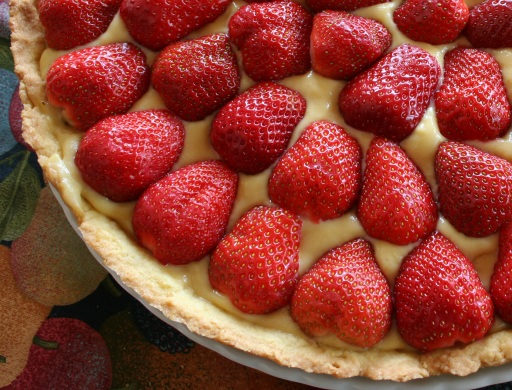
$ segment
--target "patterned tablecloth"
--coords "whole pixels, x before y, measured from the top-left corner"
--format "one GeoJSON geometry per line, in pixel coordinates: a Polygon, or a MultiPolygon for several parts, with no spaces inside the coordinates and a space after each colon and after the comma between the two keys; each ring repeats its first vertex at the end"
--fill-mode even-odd
{"type": "MultiPolygon", "coordinates": [[[[155,317],[121,288],[92,257],[69,224],[51,191],[45,184],[34,153],[21,141],[21,105],[18,95],[18,84],[10,51],[8,0],[0,0],[0,284],[2,291],[0,295],[0,388],[19,389],[259,389],[305,389],[309,387],[278,379],[231,361],[193,342],[155,317]]],[[[491,387],[497,389],[512,389],[510,383],[491,387]]]]}

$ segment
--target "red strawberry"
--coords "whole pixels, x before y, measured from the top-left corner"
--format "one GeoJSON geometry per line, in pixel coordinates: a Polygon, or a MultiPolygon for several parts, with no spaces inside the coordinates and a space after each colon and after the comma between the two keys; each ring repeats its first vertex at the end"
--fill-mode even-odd
{"type": "Polygon", "coordinates": [[[503,48],[512,46],[512,2],[508,0],[487,0],[478,4],[471,8],[467,25],[464,32],[467,38],[473,46],[487,48],[503,48]]]}
{"type": "Polygon", "coordinates": [[[359,130],[370,132],[398,142],[407,137],[415,128],[422,118],[438,85],[441,69],[436,59],[427,52],[419,47],[403,44],[384,56],[370,68],[358,75],[347,84],[340,93],[339,102],[339,107],[347,124],[359,130]]]}
{"type": "Polygon", "coordinates": [[[490,140],[502,136],[509,129],[511,122],[511,108],[500,67],[492,55],[479,49],[467,48],[456,48],[446,53],[444,60],[444,76],[442,85],[435,94],[435,104],[438,124],[441,134],[451,140],[490,140]]]}
{"type": "Polygon", "coordinates": [[[75,163],[81,173],[83,180],[96,191],[112,200],[120,202],[136,200],[147,187],[165,175],[172,167],[180,155],[184,145],[185,129],[183,123],[168,111],[162,110],[148,110],[135,112],[109,117],[102,120],[88,130],[80,143],[75,159],[75,163]]]}
{"type": "Polygon", "coordinates": [[[298,140],[282,157],[274,168],[269,181],[269,196],[271,201],[297,214],[306,216],[315,221],[334,218],[341,216],[354,204],[359,193],[361,174],[361,163],[362,155],[360,147],[356,140],[347,133],[341,126],[325,121],[311,123],[303,132],[298,140]]]}
{"type": "Polygon", "coordinates": [[[162,97],[167,107],[182,119],[190,121],[200,120],[211,114],[237,95],[240,84],[240,76],[236,57],[230,46],[228,37],[224,34],[216,34],[171,44],[164,49],[155,60],[152,71],[152,83],[154,88],[162,97]]]}
{"type": "Polygon", "coordinates": [[[351,14],[341,11],[325,11],[315,15],[311,37],[311,60],[313,70],[324,76],[335,79],[347,80],[359,73],[378,59],[387,50],[391,43],[391,35],[384,25],[375,20],[351,14]]]}
{"type": "Polygon", "coordinates": [[[140,44],[154,51],[160,50],[169,44],[180,40],[196,30],[217,19],[226,9],[230,2],[229,0],[189,0],[185,1],[175,0],[123,0],[120,9],[120,14],[131,36],[140,44]]]}
{"type": "Polygon", "coordinates": [[[320,12],[325,10],[329,10],[352,11],[361,8],[383,3],[389,2],[391,0],[306,0],[306,3],[309,8],[315,12],[320,12]]]}
{"type": "Polygon", "coordinates": [[[210,160],[189,165],[167,175],[148,188],[139,199],[135,207],[132,221],[134,232],[140,245],[149,249],[155,258],[163,264],[185,264],[201,259],[213,249],[224,235],[236,195],[238,183],[238,176],[223,163],[215,160],[210,160]]]}
{"type": "Polygon", "coordinates": [[[469,343],[481,338],[489,331],[494,319],[494,310],[490,296],[482,284],[470,260],[449,240],[439,232],[434,232],[404,258],[394,285],[394,297],[397,328],[403,339],[414,348],[424,351],[453,346],[456,342],[469,343]]]}
{"type": "Polygon", "coordinates": [[[86,48],[59,57],[50,68],[47,74],[47,86],[46,90],[48,99],[51,104],[64,109],[66,119],[75,127],[81,130],[85,130],[100,120],[111,115],[124,113],[147,91],[150,81],[150,70],[146,63],[146,58],[144,53],[131,43],[114,43],[108,45],[86,48]]]}
{"type": "Polygon", "coordinates": [[[285,150],[294,129],[304,116],[306,108],[306,101],[298,92],[278,84],[269,82],[255,85],[224,106],[215,117],[212,127],[210,137],[213,148],[224,158],[233,169],[246,173],[257,173],[269,168],[285,150]]]}
{"type": "Polygon", "coordinates": [[[435,158],[435,172],[438,185],[438,197],[441,213],[457,230],[469,236],[476,237],[486,236],[497,232],[503,224],[512,218],[512,164],[504,159],[480,150],[472,146],[453,141],[448,141],[440,145],[435,158]]]}
{"type": "Polygon", "coordinates": [[[426,42],[435,45],[446,44],[451,42],[458,38],[465,26],[469,16],[469,9],[463,0],[406,0],[393,12],[393,19],[400,31],[409,38],[416,41],[426,42]]]}
{"type": "Polygon", "coordinates": [[[512,224],[510,221],[501,228],[499,235],[499,248],[497,261],[494,267],[494,271],[491,278],[490,292],[495,308],[496,314],[503,320],[509,323],[512,323],[512,286],[510,282],[512,278],[512,224]]]}
{"type": "Polygon", "coordinates": [[[365,348],[370,347],[381,341],[391,327],[392,304],[390,288],[374,257],[374,252],[370,243],[362,238],[357,238],[327,252],[298,282],[291,304],[291,316],[304,332],[313,337],[320,337],[332,333],[345,342],[365,348]]]}
{"type": "Polygon", "coordinates": [[[46,40],[48,47],[58,50],[67,50],[90,42],[97,38],[106,31],[118,10],[122,0],[40,0],[38,7],[40,20],[44,27],[46,40]]]}
{"type": "Polygon", "coordinates": [[[228,25],[230,38],[235,45],[241,50],[243,66],[247,74],[255,81],[276,81],[286,77],[306,73],[310,68],[310,39],[313,17],[304,7],[290,0],[249,4],[240,8],[231,18],[228,25]]]}
{"type": "Polygon", "coordinates": [[[257,206],[243,215],[236,224],[233,229],[219,244],[211,256],[209,267],[209,277],[212,287],[229,297],[234,306],[243,312],[253,314],[267,314],[285,306],[289,303],[298,279],[299,260],[298,253],[302,224],[299,218],[286,210],[264,206],[257,206]]]}
{"type": "Polygon", "coordinates": [[[367,152],[362,190],[357,210],[357,215],[362,225],[370,236],[379,239],[400,245],[410,244],[428,235],[435,229],[438,218],[437,208],[432,191],[421,172],[398,144],[383,138],[376,137],[372,141],[367,152]]]}

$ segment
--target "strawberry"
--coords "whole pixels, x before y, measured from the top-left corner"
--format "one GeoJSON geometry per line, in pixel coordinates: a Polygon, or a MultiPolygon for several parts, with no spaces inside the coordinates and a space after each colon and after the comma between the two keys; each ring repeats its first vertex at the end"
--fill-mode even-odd
{"type": "Polygon", "coordinates": [[[389,2],[391,0],[306,0],[306,3],[309,8],[316,13],[326,10],[353,11],[357,9],[383,3],[389,2]]]}
{"type": "Polygon", "coordinates": [[[505,0],[486,0],[476,5],[470,9],[469,18],[464,33],[471,44],[476,47],[489,48],[503,48],[512,46],[512,2],[505,0]]]}
{"type": "Polygon", "coordinates": [[[449,139],[462,141],[467,140],[491,140],[504,135],[510,127],[511,121],[511,108],[500,67],[492,55],[482,50],[471,48],[456,48],[446,53],[444,60],[444,73],[443,82],[435,95],[435,105],[438,124],[441,134],[449,139]]]}
{"type": "Polygon", "coordinates": [[[438,216],[437,208],[432,191],[423,175],[401,147],[397,144],[384,138],[374,137],[367,151],[366,163],[361,194],[357,210],[358,219],[368,234],[372,237],[400,245],[410,244],[430,234],[436,227],[438,216]]]}
{"type": "Polygon", "coordinates": [[[325,121],[311,123],[303,132],[300,137],[292,147],[283,155],[274,168],[269,179],[268,190],[271,201],[297,214],[305,216],[315,221],[335,218],[344,214],[355,202],[359,193],[361,174],[362,153],[359,145],[355,139],[351,136],[339,125],[325,121]]]}
{"type": "Polygon", "coordinates": [[[359,130],[370,132],[397,142],[406,138],[415,128],[422,118],[438,85],[441,70],[439,64],[435,58],[423,49],[407,44],[402,44],[376,62],[373,66],[359,74],[346,85],[342,90],[339,97],[339,108],[347,124],[359,130]]]}
{"type": "Polygon", "coordinates": [[[80,130],[86,130],[101,119],[111,115],[125,113],[148,89],[150,82],[150,70],[146,62],[145,54],[133,44],[127,43],[115,43],[106,45],[81,49],[59,57],[52,65],[47,74],[47,84],[46,89],[48,100],[52,105],[63,108],[66,119],[75,127],[80,130]]]}
{"type": "Polygon", "coordinates": [[[221,241],[211,256],[208,272],[210,282],[213,288],[222,293],[227,295],[235,307],[245,313],[256,314],[266,314],[282,308],[289,303],[298,279],[299,260],[298,253],[302,224],[299,218],[286,210],[265,206],[257,206],[244,214],[239,220],[228,235],[221,241]]]}
{"type": "Polygon", "coordinates": [[[241,50],[243,66],[247,75],[256,81],[276,81],[289,76],[302,74],[310,70],[310,39],[313,17],[304,7],[291,0],[282,0],[280,1],[248,4],[240,8],[230,19],[228,24],[230,39],[241,50]]]}
{"type": "Polygon", "coordinates": [[[89,129],[80,143],[75,158],[75,163],[82,175],[82,179],[96,191],[112,200],[120,202],[136,200],[147,187],[165,175],[172,167],[179,157],[183,148],[185,133],[184,124],[167,110],[150,110],[134,112],[109,117],[102,120],[89,129]]]}
{"type": "Polygon", "coordinates": [[[512,221],[503,226],[499,233],[499,246],[498,255],[491,278],[490,290],[490,294],[494,304],[496,313],[504,322],[512,323],[512,287],[510,283],[512,276],[512,221]]]}
{"type": "Polygon", "coordinates": [[[171,44],[157,56],[152,69],[152,84],[155,89],[162,97],[167,107],[182,119],[190,121],[200,120],[211,114],[237,95],[241,79],[236,57],[230,46],[228,37],[224,34],[216,34],[171,44]]]}
{"type": "Polygon", "coordinates": [[[238,184],[238,175],[221,162],[216,160],[208,160],[188,165],[168,174],[152,185],[144,192],[135,205],[132,221],[134,233],[140,245],[150,250],[155,258],[163,264],[173,264],[180,265],[199,260],[211,252],[224,235],[236,195],[238,184]]]}
{"type": "Polygon", "coordinates": [[[154,51],[159,51],[171,43],[181,40],[192,32],[212,22],[226,10],[230,2],[229,0],[189,0],[185,1],[173,0],[123,0],[120,9],[120,15],[130,34],[136,42],[154,51]]]}
{"type": "Polygon", "coordinates": [[[464,0],[406,0],[393,12],[393,19],[400,31],[409,38],[416,41],[426,42],[435,45],[446,44],[452,42],[459,37],[467,22],[469,15],[469,10],[464,0]]]}
{"type": "Polygon", "coordinates": [[[375,20],[351,14],[341,11],[324,11],[315,15],[311,37],[311,60],[313,70],[322,75],[333,79],[348,80],[365,69],[382,56],[391,44],[391,35],[384,25],[375,20]]]}
{"type": "Polygon", "coordinates": [[[224,106],[217,114],[212,125],[210,137],[212,146],[228,163],[235,170],[246,173],[257,173],[266,169],[277,160],[286,149],[294,129],[304,116],[306,108],[306,100],[296,91],[284,86],[271,82],[266,82],[255,85],[224,106]]]}
{"type": "Polygon", "coordinates": [[[480,150],[475,147],[454,141],[446,141],[440,145],[435,158],[435,171],[438,187],[438,198],[440,205],[440,212],[457,230],[471,237],[483,237],[497,232],[507,220],[512,219],[512,164],[504,159],[480,150]]]}
{"type": "Polygon", "coordinates": [[[119,8],[122,0],[40,0],[38,5],[39,17],[45,31],[45,36],[48,47],[57,50],[68,50],[80,45],[88,43],[97,38],[106,31],[119,8]]]}
{"type": "Polygon", "coordinates": [[[369,242],[361,238],[357,238],[331,250],[319,259],[316,264],[303,275],[299,281],[291,301],[290,312],[293,319],[305,333],[312,337],[320,337],[332,333],[344,342],[365,348],[373,346],[383,339],[391,325],[392,305],[390,288],[388,283],[375,260],[373,248],[369,242]]]}
{"type": "Polygon", "coordinates": [[[404,258],[394,285],[394,298],[397,329],[404,340],[413,347],[422,351],[427,351],[452,346],[459,342],[470,343],[483,337],[490,329],[494,320],[494,308],[489,294],[485,289],[472,263],[448,238],[436,231],[424,240],[404,258]]]}

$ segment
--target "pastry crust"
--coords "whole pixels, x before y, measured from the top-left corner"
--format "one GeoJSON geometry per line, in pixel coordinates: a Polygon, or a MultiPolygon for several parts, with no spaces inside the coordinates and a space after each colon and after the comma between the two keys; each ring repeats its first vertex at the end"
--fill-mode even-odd
{"type": "Polygon", "coordinates": [[[320,373],[342,378],[362,376],[377,380],[407,381],[447,373],[464,376],[477,371],[482,367],[502,365],[512,360],[512,334],[510,330],[501,330],[467,346],[459,346],[423,354],[410,350],[385,351],[377,349],[360,350],[329,347],[305,336],[300,332],[285,332],[266,327],[260,323],[253,323],[245,316],[235,316],[195,293],[180,272],[161,265],[146,251],[138,246],[132,236],[117,223],[94,208],[76,189],[81,183],[76,181],[64,162],[65,153],[59,142],[59,132],[73,132],[62,120],[59,113],[48,104],[45,93],[45,82],[40,72],[40,59],[45,49],[44,31],[39,21],[35,0],[11,0],[12,51],[15,59],[15,70],[20,80],[20,95],[24,105],[23,116],[23,136],[36,151],[46,179],[59,193],[66,204],[71,210],[86,243],[101,256],[104,265],[111,273],[115,273],[122,283],[163,314],[169,320],[185,324],[190,331],[255,355],[267,358],[283,366],[296,367],[308,372],[320,373]]]}

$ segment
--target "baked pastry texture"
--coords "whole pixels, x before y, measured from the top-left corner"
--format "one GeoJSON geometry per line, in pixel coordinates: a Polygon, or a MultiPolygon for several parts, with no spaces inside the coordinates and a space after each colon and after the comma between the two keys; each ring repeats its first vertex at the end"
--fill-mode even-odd
{"type": "MultiPolygon", "coordinates": [[[[290,318],[287,306],[272,314],[256,315],[244,314],[233,307],[227,298],[211,289],[207,274],[208,258],[182,266],[163,265],[137,243],[131,224],[134,202],[115,203],[99,195],[84,183],[74,163],[74,156],[83,133],[67,124],[60,109],[52,106],[46,96],[46,72],[53,59],[65,53],[47,49],[44,29],[40,21],[36,0],[11,0],[12,50],[20,83],[20,93],[23,104],[23,136],[36,151],[46,179],[58,192],[73,214],[86,243],[100,255],[106,268],[117,275],[123,283],[170,320],[185,324],[190,331],[255,355],[270,359],[281,365],[342,378],[362,376],[377,380],[405,381],[444,374],[464,376],[486,367],[502,365],[512,360],[512,329],[498,318],[489,334],[481,339],[466,345],[458,345],[429,352],[420,352],[409,346],[401,339],[394,325],[381,343],[369,348],[353,347],[332,338],[309,338],[290,318]]],[[[475,265],[487,288],[497,252],[497,234],[482,239],[465,237],[455,231],[444,221],[439,228],[459,243],[475,265]]],[[[344,84],[319,77],[312,71],[305,76],[292,76],[281,82],[289,87],[302,89],[309,100],[323,101],[322,93],[329,87],[337,93],[344,84]]],[[[411,153],[433,160],[433,152],[426,149],[439,141],[424,135],[434,124],[431,105],[417,132],[404,141],[403,147],[411,153]]],[[[230,229],[244,208],[267,198],[254,194],[253,187],[263,184],[268,176],[245,181],[240,187],[234,213],[230,222],[230,229]]],[[[394,280],[401,260],[411,247],[399,249],[382,243],[376,251],[377,257],[388,257],[393,264],[383,265],[387,278],[394,280]]],[[[107,33],[85,47],[129,39],[127,32],[117,33],[122,24],[117,16],[107,33]]],[[[508,135],[500,141],[475,144],[512,161],[508,135]]],[[[380,15],[387,20],[399,1],[372,6],[371,15],[380,15]]],[[[211,116],[202,121],[186,123],[186,127],[195,130],[199,137],[207,133],[212,120],[211,116]]],[[[235,1],[219,19],[222,24],[220,31],[226,31],[226,20],[245,2],[235,1]]],[[[153,101],[162,109],[162,103],[151,90],[143,101],[136,104],[132,110],[142,109],[153,101]]],[[[496,51],[500,56],[504,75],[512,75],[512,66],[505,67],[510,55],[506,49],[496,51]]],[[[356,228],[356,233],[347,233],[347,237],[336,237],[324,245],[328,247],[346,241],[360,232],[356,228]]],[[[219,30],[218,25],[212,24],[195,32],[194,37],[219,30]]],[[[298,129],[302,130],[307,123],[328,114],[311,112],[298,129]]],[[[371,135],[356,132],[363,149],[367,149],[371,135]]],[[[435,53],[439,60],[446,49],[436,50],[433,46],[415,43],[435,53]]],[[[433,168],[427,168],[424,173],[428,180],[434,180],[433,168]]],[[[184,166],[196,155],[180,159],[177,166],[184,166]]],[[[244,78],[241,89],[247,88],[251,82],[244,78]]],[[[330,231],[325,223],[321,235],[330,231]]],[[[302,264],[301,273],[310,266],[302,264]]],[[[310,224],[307,229],[314,229],[316,225],[310,224]]],[[[155,54],[147,51],[149,59],[155,54]]],[[[333,230],[343,225],[332,225],[333,230]]],[[[322,254],[324,248],[316,250],[322,254]]]]}

